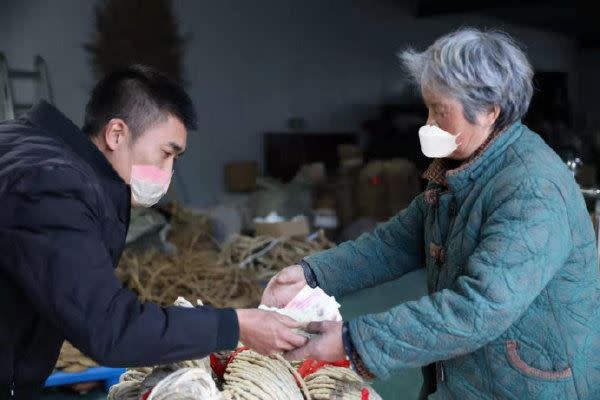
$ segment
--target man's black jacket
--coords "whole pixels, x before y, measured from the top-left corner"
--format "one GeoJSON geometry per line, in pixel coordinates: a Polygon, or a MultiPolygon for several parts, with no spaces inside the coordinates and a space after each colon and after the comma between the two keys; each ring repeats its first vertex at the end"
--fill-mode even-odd
{"type": "Polygon", "coordinates": [[[114,273],[124,246],[130,211],[130,189],[91,140],[53,106],[42,101],[25,118],[0,123],[0,399],[13,397],[17,399],[37,398],[45,380],[52,371],[65,338],[93,359],[104,366],[148,366],[185,359],[197,359],[211,352],[236,347],[239,336],[238,320],[234,310],[205,307],[190,309],[171,307],[165,309],[151,303],[140,304],[133,293],[123,288],[114,273]]]}

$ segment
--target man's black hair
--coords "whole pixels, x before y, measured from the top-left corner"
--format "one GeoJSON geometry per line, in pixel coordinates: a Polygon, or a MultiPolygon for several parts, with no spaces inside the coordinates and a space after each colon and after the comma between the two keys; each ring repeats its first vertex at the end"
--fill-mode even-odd
{"type": "Polygon", "coordinates": [[[152,67],[140,65],[134,65],[129,67],[118,69],[108,74],[96,84],[86,107],[84,125],[81,129],[91,136],[98,134],[105,125],[113,118],[123,119],[131,131],[134,140],[153,125],[164,120],[170,115],[180,120],[188,130],[197,130],[197,117],[191,99],[181,86],[162,73],[152,67]]]}

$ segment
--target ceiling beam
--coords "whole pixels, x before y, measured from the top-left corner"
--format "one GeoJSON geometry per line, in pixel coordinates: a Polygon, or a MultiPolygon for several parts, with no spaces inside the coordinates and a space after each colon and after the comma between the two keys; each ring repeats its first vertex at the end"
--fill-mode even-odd
{"type": "Polygon", "coordinates": [[[431,0],[418,0],[415,9],[415,17],[429,17],[438,15],[462,13],[469,13],[485,11],[495,9],[506,9],[536,6],[560,6],[568,3],[564,0],[504,0],[500,3],[491,1],[471,0],[457,0],[453,1],[431,0]]]}

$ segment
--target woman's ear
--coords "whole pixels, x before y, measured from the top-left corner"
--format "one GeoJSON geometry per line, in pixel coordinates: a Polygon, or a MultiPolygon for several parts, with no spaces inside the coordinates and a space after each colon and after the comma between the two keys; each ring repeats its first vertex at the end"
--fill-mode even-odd
{"type": "Polygon", "coordinates": [[[499,116],[500,112],[500,107],[497,105],[495,105],[492,107],[487,111],[483,113],[482,117],[482,121],[481,121],[486,128],[491,129],[494,125],[499,116]]]}

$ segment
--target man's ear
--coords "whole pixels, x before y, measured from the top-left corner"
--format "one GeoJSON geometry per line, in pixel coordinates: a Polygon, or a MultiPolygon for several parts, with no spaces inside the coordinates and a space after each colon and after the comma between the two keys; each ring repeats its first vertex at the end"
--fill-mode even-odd
{"type": "Polygon", "coordinates": [[[127,145],[130,133],[127,125],[124,120],[118,118],[114,118],[109,121],[105,126],[102,133],[106,143],[106,146],[109,150],[114,151],[118,150],[121,146],[127,145]]]}

